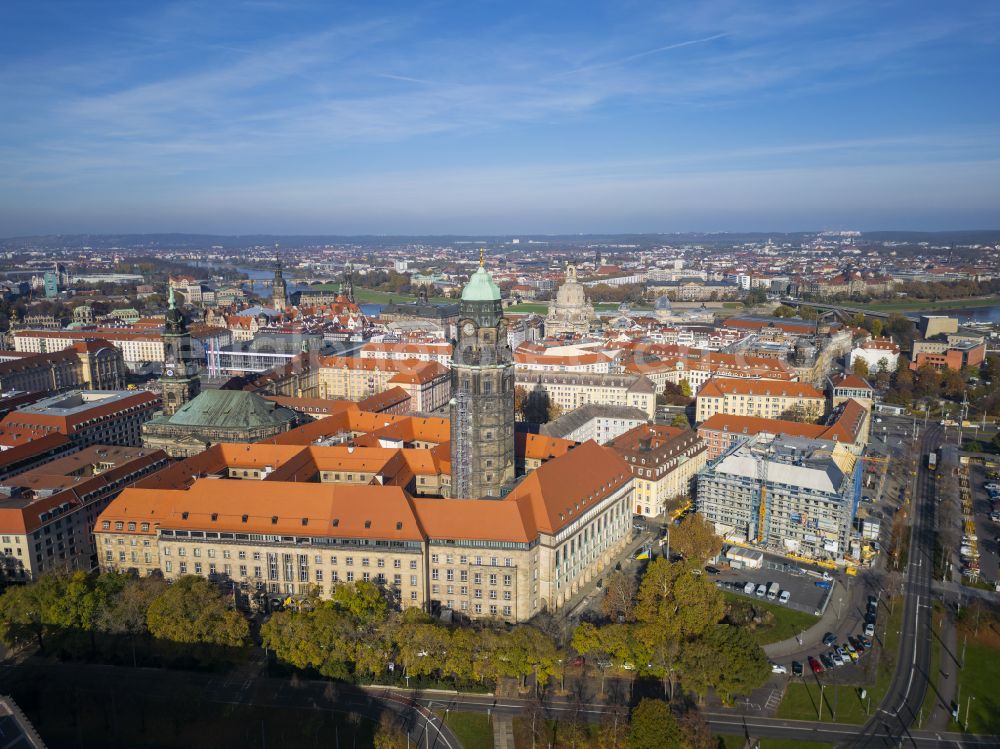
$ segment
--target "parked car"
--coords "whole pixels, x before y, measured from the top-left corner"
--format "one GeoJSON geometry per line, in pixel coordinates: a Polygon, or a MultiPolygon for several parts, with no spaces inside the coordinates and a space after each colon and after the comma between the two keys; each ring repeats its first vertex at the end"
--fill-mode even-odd
{"type": "Polygon", "coordinates": [[[787,674],[787,669],[784,665],[772,663],[771,665],[772,669],[772,673],[777,674],[787,674]]]}
{"type": "Polygon", "coordinates": [[[716,575],[720,574],[720,570],[712,565],[707,565],[704,569],[708,574],[712,575],[716,575]]]}
{"type": "Polygon", "coordinates": [[[753,595],[755,588],[755,584],[752,582],[748,582],[744,585],[743,590],[746,595],[753,595]]]}
{"type": "Polygon", "coordinates": [[[874,623],[866,623],[864,630],[865,636],[870,638],[874,637],[875,633],[875,627],[874,623]]]}
{"type": "Polygon", "coordinates": [[[831,632],[827,632],[824,636],[822,641],[824,645],[828,646],[832,646],[836,642],[837,638],[835,634],[831,632]]]}
{"type": "Polygon", "coordinates": [[[820,659],[824,667],[828,669],[831,669],[835,667],[835,664],[830,655],[826,653],[820,655],[820,659]]]}
{"type": "Polygon", "coordinates": [[[855,649],[859,654],[863,654],[866,649],[860,638],[849,636],[848,641],[855,649]]]}
{"type": "Polygon", "coordinates": [[[842,655],[836,651],[831,651],[829,657],[835,666],[844,666],[845,662],[842,655]]]}
{"type": "Polygon", "coordinates": [[[808,656],[808,662],[813,673],[817,674],[823,672],[824,669],[820,661],[813,656],[808,656]]]}
{"type": "Polygon", "coordinates": [[[782,590],[778,599],[780,604],[787,604],[790,599],[790,592],[787,590],[782,590]]]}
{"type": "Polygon", "coordinates": [[[798,661],[792,661],[791,665],[792,671],[793,676],[803,676],[803,664],[798,661]]]}
{"type": "Polygon", "coordinates": [[[756,596],[763,598],[767,592],[767,588],[766,584],[762,583],[757,586],[756,591],[756,596]]]}
{"type": "Polygon", "coordinates": [[[857,639],[867,649],[872,649],[873,643],[869,636],[859,635],[857,639]]]}
{"type": "Polygon", "coordinates": [[[832,588],[832,583],[829,581],[822,580],[815,582],[815,586],[824,589],[828,590],[832,588]]]}

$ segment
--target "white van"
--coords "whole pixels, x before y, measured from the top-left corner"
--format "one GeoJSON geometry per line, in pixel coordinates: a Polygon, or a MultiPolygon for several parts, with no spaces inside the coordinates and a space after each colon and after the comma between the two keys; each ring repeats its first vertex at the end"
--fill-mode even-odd
{"type": "Polygon", "coordinates": [[[779,602],[782,604],[787,604],[790,599],[790,592],[787,590],[782,590],[779,597],[779,602]]]}
{"type": "Polygon", "coordinates": [[[767,598],[773,601],[777,599],[780,588],[779,584],[776,582],[772,582],[769,587],[767,593],[767,598]]]}
{"type": "Polygon", "coordinates": [[[755,588],[755,584],[752,582],[747,582],[744,586],[744,593],[747,595],[753,595],[755,588]]]}
{"type": "Polygon", "coordinates": [[[756,595],[763,598],[767,592],[767,587],[763,582],[757,586],[756,591],[756,595]]]}

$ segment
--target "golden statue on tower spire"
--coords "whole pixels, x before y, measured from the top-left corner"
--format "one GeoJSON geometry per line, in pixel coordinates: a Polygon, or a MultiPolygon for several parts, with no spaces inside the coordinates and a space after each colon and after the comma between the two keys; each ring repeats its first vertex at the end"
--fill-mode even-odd
{"type": "Polygon", "coordinates": [[[485,250],[484,248],[480,248],[480,266],[484,268],[485,262],[485,250]]]}

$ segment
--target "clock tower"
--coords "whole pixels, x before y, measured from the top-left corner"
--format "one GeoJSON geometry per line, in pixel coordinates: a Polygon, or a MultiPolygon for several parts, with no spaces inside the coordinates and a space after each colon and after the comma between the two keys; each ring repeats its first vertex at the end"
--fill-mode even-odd
{"type": "Polygon", "coordinates": [[[485,268],[481,253],[480,266],[464,289],[461,298],[457,337],[451,369],[453,399],[450,404],[451,432],[452,497],[460,498],[487,498],[500,496],[502,487],[512,482],[515,476],[514,449],[514,370],[513,359],[507,336],[507,323],[503,314],[499,288],[485,268]]]}
{"type": "Polygon", "coordinates": [[[163,411],[166,416],[171,416],[185,403],[200,393],[200,381],[197,367],[192,361],[191,338],[182,312],[177,308],[172,286],[169,292],[169,302],[163,334],[164,358],[161,380],[163,395],[163,411]]]}

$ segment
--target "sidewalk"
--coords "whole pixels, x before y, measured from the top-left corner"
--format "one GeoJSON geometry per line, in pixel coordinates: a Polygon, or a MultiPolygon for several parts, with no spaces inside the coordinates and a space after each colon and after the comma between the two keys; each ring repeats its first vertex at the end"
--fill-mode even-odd
{"type": "Polygon", "coordinates": [[[838,581],[835,584],[833,593],[824,613],[820,616],[816,623],[800,635],[798,639],[794,637],[783,641],[769,644],[763,647],[766,655],[773,660],[785,658],[802,652],[806,648],[821,641],[824,634],[829,631],[836,631],[838,623],[837,618],[838,610],[846,610],[850,602],[847,596],[847,588],[838,581]]]}
{"type": "Polygon", "coordinates": [[[493,718],[494,739],[493,742],[494,749],[516,749],[514,740],[513,729],[513,718],[512,714],[498,711],[493,718]]]}

